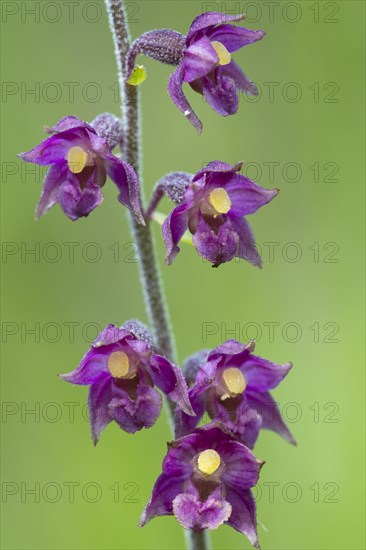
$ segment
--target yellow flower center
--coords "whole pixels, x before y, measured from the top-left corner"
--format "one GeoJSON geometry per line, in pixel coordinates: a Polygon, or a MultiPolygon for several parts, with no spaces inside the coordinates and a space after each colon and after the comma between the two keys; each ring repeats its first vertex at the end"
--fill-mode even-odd
{"type": "Polygon", "coordinates": [[[198,467],[201,473],[206,475],[210,475],[214,473],[219,467],[221,462],[220,456],[215,450],[211,449],[207,449],[199,454],[198,459],[198,467]]]}
{"type": "Polygon", "coordinates": [[[230,209],[232,204],[227,192],[224,188],[220,187],[213,190],[209,195],[208,200],[211,205],[218,214],[224,214],[228,213],[230,209]]]}
{"type": "Polygon", "coordinates": [[[114,378],[125,378],[128,376],[130,368],[130,362],[127,354],[121,351],[117,351],[111,353],[108,359],[108,367],[111,374],[114,378]]]}
{"type": "Polygon", "coordinates": [[[228,65],[231,61],[231,55],[226,48],[221,42],[217,41],[212,41],[211,44],[217,54],[219,59],[218,64],[219,65],[223,66],[224,65],[228,65]]]}
{"type": "Polygon", "coordinates": [[[244,376],[238,368],[234,367],[230,367],[225,369],[222,375],[223,380],[228,391],[233,396],[241,394],[245,390],[246,386],[246,381],[244,376]]]}
{"type": "Polygon", "coordinates": [[[67,153],[67,161],[69,169],[72,173],[77,174],[81,172],[84,168],[88,162],[89,156],[87,152],[82,148],[78,146],[74,146],[69,149],[67,153]]]}

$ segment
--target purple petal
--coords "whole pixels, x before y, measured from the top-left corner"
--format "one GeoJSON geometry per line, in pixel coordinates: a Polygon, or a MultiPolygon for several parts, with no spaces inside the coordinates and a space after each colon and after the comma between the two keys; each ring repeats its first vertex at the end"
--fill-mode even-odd
{"type": "Polygon", "coordinates": [[[237,441],[227,439],[218,443],[216,449],[225,464],[226,468],[222,475],[222,479],[227,487],[240,491],[244,491],[256,485],[263,462],[257,459],[255,455],[244,445],[237,441]]]}
{"type": "Polygon", "coordinates": [[[110,402],[112,398],[112,382],[111,378],[106,376],[98,382],[94,384],[90,387],[88,400],[89,410],[89,415],[91,426],[92,439],[96,445],[103,430],[112,420],[108,408],[110,402]]]}
{"type": "Polygon", "coordinates": [[[261,207],[273,200],[280,190],[276,189],[266,189],[256,184],[255,182],[244,176],[239,174],[234,174],[225,188],[230,198],[231,202],[230,214],[239,217],[254,213],[261,207]]]}
{"type": "Polygon", "coordinates": [[[262,428],[276,432],[291,444],[296,445],[296,442],[283,420],[279,409],[276,402],[268,392],[260,393],[247,391],[245,395],[250,406],[257,410],[257,412],[262,416],[262,428]]]}
{"type": "Polygon", "coordinates": [[[198,133],[202,133],[202,124],[191,107],[184,94],[182,90],[183,78],[184,67],[184,63],[181,63],[175,72],[173,72],[169,79],[168,84],[168,91],[171,98],[177,107],[197,129],[198,133]]]}
{"type": "Polygon", "coordinates": [[[256,507],[255,500],[250,490],[245,491],[241,493],[237,492],[234,488],[230,488],[227,492],[226,498],[232,507],[232,513],[227,523],[238,531],[246,536],[254,547],[259,548],[257,532],[256,507]]]}
{"type": "Polygon", "coordinates": [[[232,60],[231,63],[225,66],[221,67],[222,72],[233,80],[234,80],[238,88],[248,94],[254,95],[258,95],[258,90],[256,86],[245,74],[240,67],[236,62],[232,60]]]}
{"type": "Polygon", "coordinates": [[[54,205],[59,201],[59,193],[60,185],[65,181],[68,171],[66,164],[58,164],[54,165],[51,165],[46,174],[44,179],[41,197],[36,209],[35,216],[37,220],[42,216],[54,205]]]}
{"type": "Polygon", "coordinates": [[[204,36],[202,38],[192,43],[187,49],[184,54],[184,69],[183,80],[187,82],[191,82],[204,76],[211,72],[216,66],[219,60],[218,55],[214,48],[212,46],[210,40],[204,36]]]}
{"type": "Polygon", "coordinates": [[[162,474],[157,480],[154,486],[151,497],[140,518],[139,526],[142,527],[148,523],[152,519],[157,516],[169,515],[173,515],[172,503],[174,499],[182,490],[184,478],[172,478],[164,474],[162,474]]]}
{"type": "Polygon", "coordinates": [[[92,132],[95,132],[92,126],[76,117],[77,116],[65,116],[53,127],[44,127],[45,131],[50,134],[53,133],[58,133],[63,132],[77,128],[84,128],[92,132]]]}
{"type": "Polygon", "coordinates": [[[256,267],[261,267],[262,263],[261,258],[258,251],[256,247],[255,240],[254,236],[249,224],[245,218],[239,219],[231,218],[231,224],[233,229],[237,233],[239,239],[239,243],[237,251],[236,256],[244,259],[248,261],[256,267]]]}
{"type": "Polygon", "coordinates": [[[160,395],[155,389],[150,386],[145,384],[141,380],[138,384],[135,398],[133,400],[126,391],[118,387],[114,387],[113,392],[113,398],[108,405],[108,412],[112,419],[115,420],[122,430],[130,433],[134,433],[144,428],[150,428],[155,424],[160,414],[162,405],[162,399],[160,395]]]}
{"type": "Polygon", "coordinates": [[[195,382],[194,386],[190,390],[190,395],[193,399],[197,395],[199,395],[205,391],[215,382],[216,378],[216,373],[218,364],[220,361],[220,357],[218,357],[211,359],[211,354],[209,355],[210,359],[203,363],[197,373],[195,382]]]}
{"type": "Polygon", "coordinates": [[[288,373],[292,366],[292,363],[282,364],[277,364],[257,356],[251,354],[243,363],[242,368],[247,384],[247,388],[256,392],[265,392],[274,388],[279,384],[288,373]]]}
{"type": "Polygon", "coordinates": [[[208,103],[216,112],[222,116],[234,115],[238,109],[238,99],[237,84],[231,77],[227,77],[221,70],[223,68],[219,67],[215,72],[215,82],[209,77],[205,77],[203,80],[203,93],[205,98],[208,103]]]}
{"type": "Polygon", "coordinates": [[[206,12],[196,17],[192,23],[190,27],[189,31],[187,35],[187,42],[188,44],[194,34],[209,27],[217,25],[231,21],[237,21],[241,20],[245,18],[245,14],[241,14],[235,15],[225,14],[221,12],[206,12]]]}
{"type": "MultiPolygon", "coordinates": [[[[240,171],[244,163],[240,162],[235,165],[231,165],[227,163],[220,161],[215,160],[208,163],[205,167],[195,174],[192,181],[195,182],[203,177],[204,175],[208,176],[217,172],[220,173],[227,174],[227,173],[240,171]]],[[[220,175],[218,173],[218,178],[220,175]]]]}
{"type": "Polygon", "coordinates": [[[27,162],[35,163],[41,165],[46,165],[58,163],[65,163],[65,160],[68,150],[80,140],[80,137],[71,131],[62,133],[62,135],[54,135],[48,138],[28,152],[18,154],[18,157],[27,162]]]}
{"type": "Polygon", "coordinates": [[[257,31],[241,27],[236,27],[232,25],[221,25],[209,31],[207,35],[211,41],[218,41],[223,44],[228,51],[232,53],[247,45],[251,44],[263,38],[266,33],[261,30],[257,31]]]}
{"type": "Polygon", "coordinates": [[[192,408],[188,394],[188,390],[185,379],[181,370],[164,357],[156,354],[153,354],[150,359],[150,365],[154,384],[165,393],[169,400],[177,404],[177,406],[189,415],[195,416],[195,414],[192,408]]]}
{"type": "Polygon", "coordinates": [[[231,339],[218,346],[210,353],[209,358],[218,355],[216,354],[229,355],[237,355],[247,350],[248,346],[245,345],[238,341],[231,339]]]}
{"type": "Polygon", "coordinates": [[[88,178],[86,183],[82,187],[79,176],[68,171],[64,182],[59,192],[59,201],[62,209],[69,218],[74,221],[82,217],[88,216],[92,210],[102,203],[103,199],[101,188],[105,181],[105,172],[103,166],[95,165],[91,170],[90,176],[88,178]]]}
{"type": "Polygon", "coordinates": [[[200,255],[211,262],[216,267],[223,263],[230,261],[236,256],[239,245],[239,237],[229,220],[225,224],[221,225],[217,234],[202,218],[197,227],[196,233],[193,236],[193,243],[200,255]]]}
{"type": "Polygon", "coordinates": [[[255,408],[249,408],[246,399],[242,399],[241,403],[238,406],[233,399],[228,399],[223,402],[217,398],[211,404],[212,416],[213,420],[221,423],[230,431],[237,436],[241,443],[242,443],[251,450],[257,441],[262,424],[262,418],[255,408]]]}
{"type": "Polygon", "coordinates": [[[96,383],[102,376],[104,378],[107,373],[110,379],[107,363],[108,359],[108,355],[98,353],[93,350],[89,350],[85,355],[80,363],[79,367],[70,373],[59,375],[62,380],[79,385],[88,385],[96,383]]]}
{"type": "Polygon", "coordinates": [[[197,395],[194,397],[190,397],[190,402],[193,410],[196,416],[190,415],[187,414],[180,409],[176,408],[175,413],[175,438],[177,439],[187,435],[191,433],[197,426],[201,420],[205,411],[204,406],[204,397],[201,395],[197,395]]]}
{"type": "Polygon", "coordinates": [[[199,493],[196,487],[190,482],[184,493],[179,494],[173,501],[173,512],[180,525],[186,529],[193,529],[197,530],[204,529],[208,529],[212,530],[217,528],[230,518],[232,507],[221,495],[221,487],[217,487],[208,497],[205,501],[201,501],[199,493]]]}
{"type": "Polygon", "coordinates": [[[166,249],[166,263],[171,264],[174,259],[180,250],[178,244],[188,227],[189,207],[185,202],[175,208],[165,220],[162,227],[163,238],[164,238],[166,249]]]}
{"type": "Polygon", "coordinates": [[[94,348],[98,348],[102,346],[105,346],[119,342],[129,334],[129,331],[124,329],[125,328],[120,328],[110,323],[97,337],[92,344],[94,348]]]}
{"type": "Polygon", "coordinates": [[[132,166],[116,157],[108,151],[104,151],[103,157],[106,162],[107,175],[112,179],[117,186],[119,193],[118,200],[131,211],[141,225],[145,225],[144,216],[143,218],[140,196],[139,184],[137,176],[132,166]]]}

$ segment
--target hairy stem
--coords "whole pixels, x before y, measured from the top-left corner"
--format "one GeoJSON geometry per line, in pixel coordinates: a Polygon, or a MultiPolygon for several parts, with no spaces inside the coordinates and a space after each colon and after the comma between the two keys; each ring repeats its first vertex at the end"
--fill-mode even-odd
{"type": "MultiPolygon", "coordinates": [[[[124,130],[123,156],[134,168],[139,179],[141,198],[143,202],[142,171],[140,145],[140,130],[139,91],[138,87],[127,84],[128,75],[127,58],[130,42],[129,31],[123,4],[121,0],[105,0],[111,29],[114,41],[118,69],[124,130]]],[[[138,247],[139,255],[140,276],[142,285],[145,303],[149,319],[159,351],[171,360],[175,361],[175,347],[163,290],[159,272],[149,220],[146,220],[146,226],[139,225],[131,215],[130,219],[132,232],[138,247]]],[[[191,550],[208,550],[207,537],[205,533],[189,531],[186,536],[191,550]]],[[[169,414],[173,421],[174,406],[169,402],[169,414]]]]}
{"type": "MultiPolygon", "coordinates": [[[[138,87],[127,84],[127,56],[130,43],[130,38],[123,5],[121,0],[105,0],[115,45],[115,50],[118,68],[124,131],[123,158],[133,166],[139,179],[141,196],[143,195],[141,155],[140,150],[140,125],[139,102],[139,91],[138,87]]],[[[131,229],[138,248],[138,256],[143,293],[150,324],[153,330],[155,339],[160,352],[171,360],[175,361],[175,350],[169,318],[159,272],[151,230],[148,219],[146,226],[139,225],[131,215],[131,229]]]]}

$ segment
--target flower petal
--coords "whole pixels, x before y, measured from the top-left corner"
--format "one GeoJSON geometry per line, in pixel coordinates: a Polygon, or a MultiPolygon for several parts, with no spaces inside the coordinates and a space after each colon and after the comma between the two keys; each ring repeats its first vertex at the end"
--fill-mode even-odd
{"type": "Polygon", "coordinates": [[[203,37],[195,41],[188,47],[184,53],[184,69],[183,80],[187,82],[191,82],[208,74],[215,68],[219,60],[218,55],[214,48],[212,46],[210,40],[204,36],[203,37]]]}
{"type": "Polygon", "coordinates": [[[197,530],[206,529],[216,529],[229,519],[232,511],[231,505],[223,498],[221,493],[222,489],[219,485],[204,501],[201,501],[199,493],[196,487],[190,482],[184,492],[175,497],[173,504],[173,512],[180,525],[186,529],[193,529],[197,530]]]}
{"type": "Polygon", "coordinates": [[[258,251],[256,247],[255,240],[254,236],[249,224],[245,218],[238,219],[232,218],[231,220],[231,224],[237,235],[239,239],[239,243],[237,251],[236,256],[244,259],[248,261],[256,267],[262,267],[262,263],[261,258],[258,251]]]}
{"type": "Polygon", "coordinates": [[[60,135],[54,135],[46,139],[41,143],[29,151],[27,152],[18,154],[18,157],[27,162],[35,163],[41,165],[46,165],[60,163],[66,163],[65,159],[68,151],[74,144],[80,141],[80,137],[71,131],[64,132],[60,135]]]}
{"type": "Polygon", "coordinates": [[[237,86],[240,90],[245,92],[246,94],[250,94],[255,96],[258,95],[258,90],[256,86],[245,74],[240,67],[236,62],[232,60],[230,64],[222,67],[221,68],[222,73],[234,80],[237,86]]]}
{"type": "Polygon", "coordinates": [[[262,30],[258,31],[242,27],[238,27],[231,25],[221,25],[209,31],[207,35],[211,41],[218,41],[225,46],[225,47],[231,54],[245,46],[253,43],[263,38],[266,33],[262,30]]]}
{"type": "MultiPolygon", "coordinates": [[[[215,172],[226,174],[225,173],[235,172],[239,171],[242,167],[244,163],[240,162],[235,165],[231,165],[227,163],[221,161],[215,160],[208,163],[205,167],[195,174],[192,181],[195,182],[200,179],[205,175],[208,176],[212,174],[213,176],[215,172]]],[[[218,176],[222,176],[219,173],[218,176]]]]}
{"type": "Polygon", "coordinates": [[[232,507],[232,513],[227,523],[238,531],[246,536],[254,547],[260,548],[258,540],[257,531],[256,508],[255,500],[250,490],[245,491],[241,493],[232,488],[230,488],[227,492],[226,498],[232,507]]]}
{"type": "Polygon", "coordinates": [[[105,172],[103,166],[97,165],[90,169],[91,173],[83,187],[78,176],[69,171],[67,171],[65,180],[59,191],[59,201],[62,209],[69,218],[74,221],[80,218],[88,216],[95,208],[103,202],[103,196],[101,188],[105,181],[105,172]]]}
{"type": "Polygon", "coordinates": [[[171,98],[177,107],[197,129],[198,133],[202,133],[202,124],[191,107],[184,94],[182,90],[184,67],[184,63],[181,63],[175,72],[173,72],[169,79],[168,84],[168,92],[171,98]]]}
{"type": "Polygon", "coordinates": [[[208,103],[216,112],[222,116],[232,115],[236,113],[239,105],[238,100],[238,95],[236,82],[232,78],[227,76],[222,71],[220,66],[215,72],[215,82],[209,77],[204,77],[203,82],[203,93],[205,98],[208,103]]]}
{"type": "Polygon", "coordinates": [[[255,355],[250,354],[241,367],[247,382],[247,388],[256,392],[265,392],[274,388],[279,384],[288,373],[292,366],[292,363],[282,364],[277,364],[255,355]]]}
{"type": "Polygon", "coordinates": [[[35,216],[37,220],[42,216],[47,213],[47,211],[59,201],[59,193],[60,187],[67,177],[68,169],[66,164],[54,164],[56,165],[51,165],[46,174],[44,179],[41,197],[36,209],[35,216]]]}
{"type": "Polygon", "coordinates": [[[160,414],[162,405],[162,399],[159,393],[153,388],[140,380],[137,387],[135,399],[131,399],[127,392],[118,387],[114,387],[113,392],[113,397],[108,405],[109,416],[119,425],[121,429],[129,433],[134,433],[144,428],[150,428],[155,424],[160,414]]]}
{"type": "Polygon", "coordinates": [[[250,406],[257,410],[257,412],[262,416],[262,428],[276,432],[291,444],[296,445],[296,442],[290,431],[283,420],[277,404],[269,392],[265,392],[261,393],[257,392],[251,392],[247,391],[245,395],[250,406]]]}
{"type": "Polygon", "coordinates": [[[211,415],[213,420],[222,424],[230,431],[248,448],[252,450],[257,440],[262,424],[262,419],[255,407],[249,408],[247,401],[244,397],[238,406],[235,399],[229,399],[222,401],[216,397],[210,405],[211,410],[213,414],[211,415]]]}
{"type": "Polygon", "coordinates": [[[263,462],[257,459],[255,455],[244,445],[238,441],[226,439],[217,444],[216,449],[225,464],[226,468],[221,477],[227,488],[235,489],[240,492],[248,489],[256,485],[263,462]]]}
{"type": "Polygon", "coordinates": [[[225,188],[231,201],[230,215],[240,217],[255,213],[258,209],[271,201],[275,198],[279,191],[278,189],[267,189],[260,186],[245,176],[238,174],[233,174],[225,188]]]}
{"type": "Polygon", "coordinates": [[[136,173],[132,166],[118,158],[108,151],[105,151],[102,156],[106,163],[106,168],[108,176],[112,179],[117,186],[119,193],[118,200],[129,209],[141,225],[145,225],[141,204],[139,184],[136,173]]]}
{"type": "Polygon", "coordinates": [[[175,497],[181,492],[185,478],[173,478],[162,473],[157,480],[154,486],[151,497],[140,518],[139,527],[143,527],[145,525],[152,519],[157,516],[168,515],[173,515],[173,511],[172,504],[175,497]]]}
{"type": "Polygon", "coordinates": [[[167,359],[161,355],[153,354],[150,359],[150,366],[153,380],[155,385],[165,393],[169,400],[177,404],[177,406],[189,415],[196,416],[192,408],[188,394],[188,389],[185,379],[181,370],[167,359]]]}
{"type": "Polygon", "coordinates": [[[98,336],[93,342],[92,346],[95,348],[99,348],[102,346],[107,346],[119,342],[129,334],[129,331],[124,329],[123,327],[119,328],[113,324],[109,324],[98,336]]]}
{"type": "Polygon", "coordinates": [[[187,435],[191,433],[197,426],[201,420],[204,414],[204,396],[200,395],[197,395],[193,397],[190,396],[190,402],[193,410],[195,414],[195,416],[187,414],[180,409],[176,408],[175,413],[175,438],[177,439],[187,435]]]}
{"type": "Polygon", "coordinates": [[[107,374],[110,377],[107,364],[108,359],[108,355],[99,353],[93,350],[89,350],[85,355],[77,368],[73,371],[69,373],[59,375],[62,380],[79,385],[88,385],[96,383],[99,379],[107,374]]]}
{"type": "Polygon", "coordinates": [[[231,260],[236,256],[239,245],[239,238],[236,231],[232,226],[229,219],[225,224],[221,225],[217,233],[202,219],[201,219],[193,236],[193,243],[196,248],[198,253],[204,258],[208,260],[216,267],[231,260]]]}
{"type": "Polygon", "coordinates": [[[50,134],[53,133],[58,133],[63,132],[77,128],[84,128],[94,133],[93,127],[89,124],[81,120],[75,116],[65,116],[53,127],[44,127],[45,131],[50,134]]]}
{"type": "Polygon", "coordinates": [[[244,14],[233,15],[227,14],[220,12],[205,12],[195,18],[190,27],[189,31],[187,35],[187,42],[188,44],[194,34],[209,27],[217,25],[231,21],[237,21],[241,20],[245,18],[244,14]]]}
{"type": "Polygon", "coordinates": [[[188,227],[189,207],[186,203],[184,203],[176,207],[165,220],[162,227],[163,238],[164,238],[166,249],[166,263],[171,264],[180,250],[178,244],[188,227]]]}
{"type": "Polygon", "coordinates": [[[113,420],[109,413],[108,407],[112,397],[112,381],[111,377],[106,376],[90,387],[88,400],[90,424],[91,424],[91,433],[94,444],[96,445],[104,428],[113,420]]]}

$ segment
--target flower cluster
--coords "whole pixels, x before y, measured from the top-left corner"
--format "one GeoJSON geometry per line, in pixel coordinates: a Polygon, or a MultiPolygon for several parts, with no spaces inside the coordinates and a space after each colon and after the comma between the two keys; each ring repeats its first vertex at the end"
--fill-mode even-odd
{"type": "Polygon", "coordinates": [[[285,377],[292,364],[278,365],[253,354],[254,342],[245,345],[231,339],[213,350],[198,352],[186,360],[182,371],[166,358],[156,353],[153,340],[147,328],[138,321],[129,321],[119,328],[111,324],[98,336],[76,370],[60,378],[77,385],[89,385],[89,410],[92,438],[96,444],[103,429],[114,420],[121,429],[129,433],[152,427],[160,415],[162,399],[156,387],[176,406],[175,419],[176,440],[170,443],[163,465],[163,472],[156,482],[150,500],[141,517],[140,527],[156,516],[173,515],[184,528],[194,530],[215,529],[225,522],[247,536],[254,546],[258,546],[255,501],[250,490],[257,482],[262,462],[251,453],[261,428],[272,429],[293,444],[294,440],[282,419],[276,404],[269,392],[285,377]],[[197,427],[206,411],[212,420],[202,428],[197,427]]]}
{"type": "MultiPolygon", "coordinates": [[[[199,351],[185,360],[182,370],[161,353],[148,328],[135,319],[120,326],[108,325],[95,340],[75,370],[59,377],[70,383],[90,387],[88,400],[92,439],[96,444],[107,425],[114,422],[128,434],[153,427],[161,412],[164,397],[174,411],[175,440],[169,444],[162,469],[140,521],[141,527],[156,516],[173,515],[184,528],[198,532],[227,524],[246,536],[258,548],[256,505],[251,489],[256,485],[263,462],[257,459],[252,451],[262,428],[274,431],[291,443],[295,443],[270,392],[280,383],[290,370],[291,363],[277,364],[254,354],[254,341],[246,345],[232,339],[211,350],[199,351]],[[208,423],[200,425],[207,414],[208,423]]],[[[212,161],[194,175],[182,172],[168,174],[158,181],[146,212],[141,204],[139,182],[134,168],[121,157],[113,154],[112,150],[130,138],[116,117],[104,112],[89,124],[73,116],[62,118],[53,128],[44,128],[49,137],[33,149],[19,155],[23,160],[49,167],[36,213],[37,219],[58,202],[67,217],[73,220],[88,216],[103,200],[102,189],[108,176],[117,186],[119,201],[130,210],[137,224],[144,226],[159,217],[156,208],[161,198],[166,194],[175,205],[162,224],[162,233],[166,248],[166,262],[170,265],[180,251],[179,244],[182,240],[190,240],[200,255],[215,267],[237,258],[243,258],[255,266],[261,267],[261,261],[247,217],[274,199],[279,189],[264,189],[241,173],[242,163],[231,165],[221,161],[212,161]]],[[[239,90],[256,95],[257,89],[231,57],[234,52],[261,39],[265,33],[227,24],[245,17],[209,12],[196,17],[185,37],[177,31],[162,29],[146,32],[131,44],[125,68],[125,86],[139,86],[146,77],[145,68],[135,65],[137,54],[144,54],[158,61],[176,66],[168,84],[169,94],[177,107],[200,132],[203,125],[185,98],[182,87],[185,82],[195,91],[203,95],[211,107],[223,117],[237,112],[239,90]]]]}

